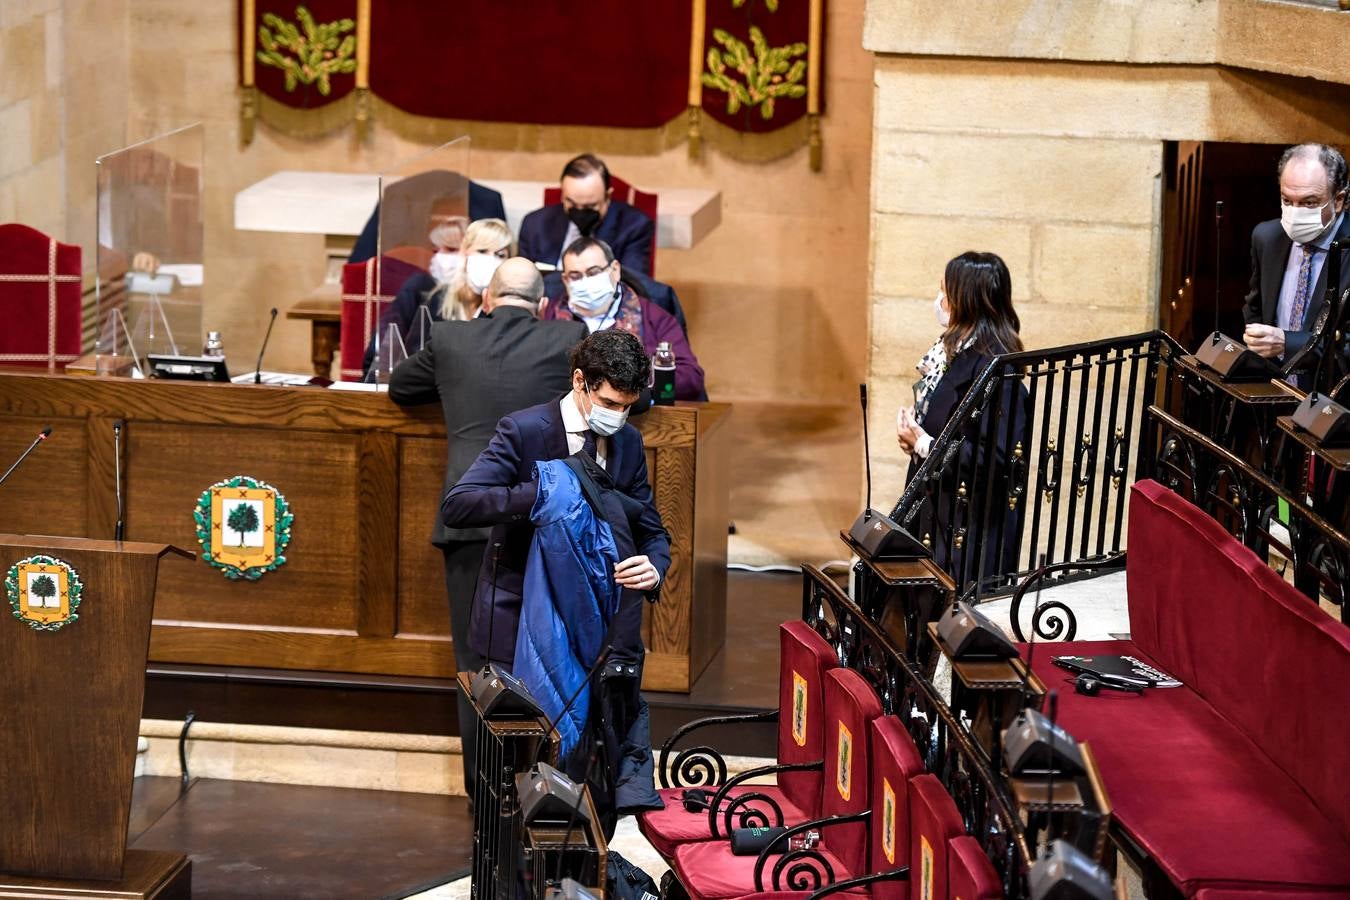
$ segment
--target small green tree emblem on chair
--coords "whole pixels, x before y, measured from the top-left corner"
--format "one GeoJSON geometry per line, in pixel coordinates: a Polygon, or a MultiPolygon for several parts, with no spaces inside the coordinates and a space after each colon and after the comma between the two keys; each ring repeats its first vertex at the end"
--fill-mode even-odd
{"type": "Polygon", "coordinates": [[[240,535],[239,547],[243,547],[246,535],[258,530],[260,523],[257,512],[253,505],[246,503],[239,503],[229,514],[227,520],[228,527],[240,535]]]}
{"type": "Polygon", "coordinates": [[[45,607],[56,605],[48,602],[57,594],[57,586],[55,581],[51,576],[43,574],[34,579],[30,587],[30,592],[40,600],[36,605],[45,607]]]}

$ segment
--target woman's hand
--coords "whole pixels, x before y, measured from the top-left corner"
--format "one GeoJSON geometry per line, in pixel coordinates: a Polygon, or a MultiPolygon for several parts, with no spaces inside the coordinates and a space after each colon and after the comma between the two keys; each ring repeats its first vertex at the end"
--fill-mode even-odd
{"type": "Polygon", "coordinates": [[[897,439],[900,446],[907,454],[914,455],[915,447],[919,440],[925,433],[916,421],[912,408],[904,407],[899,412],[897,419],[897,439]]]}

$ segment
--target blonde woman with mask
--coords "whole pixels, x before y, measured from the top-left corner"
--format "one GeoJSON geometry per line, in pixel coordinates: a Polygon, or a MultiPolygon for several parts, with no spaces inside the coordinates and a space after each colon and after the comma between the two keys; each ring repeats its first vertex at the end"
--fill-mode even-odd
{"type": "MultiPolygon", "coordinates": [[[[502,261],[514,255],[515,243],[507,222],[492,217],[472,222],[465,231],[457,250],[442,250],[433,257],[432,272],[420,273],[408,279],[380,318],[378,334],[385,334],[390,324],[397,325],[406,345],[417,321],[420,308],[425,306],[432,321],[467,321],[477,315],[482,303],[482,294],[502,261]]],[[[363,372],[368,372],[374,360],[375,349],[373,337],[363,361],[363,372]]],[[[409,355],[419,348],[407,346],[409,355]]]]}

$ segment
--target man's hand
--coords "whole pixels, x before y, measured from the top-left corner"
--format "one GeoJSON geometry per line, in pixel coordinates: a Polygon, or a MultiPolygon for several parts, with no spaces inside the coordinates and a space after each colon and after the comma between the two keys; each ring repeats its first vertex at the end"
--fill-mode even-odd
{"type": "Polygon", "coordinates": [[[1260,324],[1247,324],[1244,333],[1244,342],[1253,351],[1263,358],[1274,359],[1284,356],[1285,348],[1285,332],[1277,327],[1260,324]]]}
{"type": "Polygon", "coordinates": [[[646,555],[640,555],[631,557],[616,564],[615,569],[615,579],[620,586],[639,591],[650,591],[656,587],[659,582],[659,573],[646,555]]]}

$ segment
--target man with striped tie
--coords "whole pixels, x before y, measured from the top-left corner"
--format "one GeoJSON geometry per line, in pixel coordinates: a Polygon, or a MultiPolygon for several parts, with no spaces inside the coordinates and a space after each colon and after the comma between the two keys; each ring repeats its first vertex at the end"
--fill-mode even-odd
{"type": "MultiPolygon", "coordinates": [[[[1347,163],[1340,151],[1326,145],[1311,143],[1294,146],[1285,151],[1278,164],[1281,218],[1262,222],[1253,230],[1251,281],[1244,308],[1244,342],[1260,356],[1287,363],[1305,347],[1323,324],[1326,307],[1327,272],[1325,264],[1333,241],[1350,239],[1350,217],[1345,214],[1347,191],[1347,163]]],[[[1350,253],[1342,251],[1338,295],[1350,288],[1350,253]]],[[[1314,354],[1304,354],[1297,368],[1310,369],[1317,361],[1314,354]]]]}

